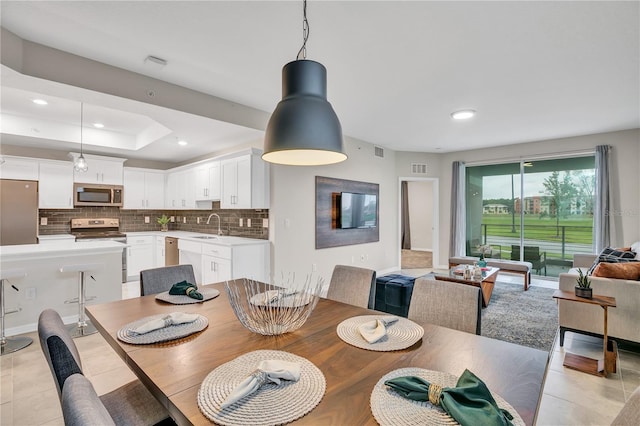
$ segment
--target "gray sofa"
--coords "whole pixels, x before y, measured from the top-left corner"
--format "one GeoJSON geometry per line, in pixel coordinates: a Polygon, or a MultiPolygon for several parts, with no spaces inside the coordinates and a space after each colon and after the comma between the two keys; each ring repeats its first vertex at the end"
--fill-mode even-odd
{"type": "MultiPolygon", "coordinates": [[[[640,281],[594,277],[590,277],[593,294],[615,297],[617,306],[608,310],[608,333],[610,337],[617,339],[636,343],[640,343],[640,281]]],[[[563,345],[565,331],[571,331],[593,335],[603,335],[603,310],[600,306],[563,300],[559,300],[560,345],[563,345]]],[[[559,289],[564,291],[573,292],[578,274],[577,268],[581,268],[585,273],[596,259],[597,255],[574,255],[574,269],[559,275],[559,289]]]]}

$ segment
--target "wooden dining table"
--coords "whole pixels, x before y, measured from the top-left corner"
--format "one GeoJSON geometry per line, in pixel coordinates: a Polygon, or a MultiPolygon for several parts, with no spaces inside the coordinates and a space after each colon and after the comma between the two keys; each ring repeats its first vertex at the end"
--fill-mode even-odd
{"type": "Polygon", "coordinates": [[[306,358],[322,371],[326,380],[326,392],[320,403],[310,412],[294,423],[305,425],[355,425],[376,424],[369,403],[372,390],[383,375],[402,367],[413,367],[445,372],[458,376],[467,368],[482,379],[491,391],[501,396],[514,407],[527,425],[534,425],[548,362],[547,352],[425,323],[419,324],[425,329],[423,338],[408,349],[386,352],[372,351],[358,348],[342,341],[336,332],[337,325],[344,320],[356,316],[374,314],[378,312],[322,298],[304,325],[296,331],[280,335],[266,336],[254,333],[242,326],[232,309],[222,282],[210,286],[221,291],[219,297],[202,303],[175,305],[157,300],[153,295],[88,306],[86,312],[100,333],[157,399],[166,407],[178,425],[212,424],[199,410],[197,396],[201,383],[212,370],[248,352],[264,349],[285,351],[306,358]],[[184,338],[157,344],[133,345],[118,340],[117,333],[123,326],[147,316],[178,311],[200,314],[208,318],[208,327],[202,331],[184,338]]]}

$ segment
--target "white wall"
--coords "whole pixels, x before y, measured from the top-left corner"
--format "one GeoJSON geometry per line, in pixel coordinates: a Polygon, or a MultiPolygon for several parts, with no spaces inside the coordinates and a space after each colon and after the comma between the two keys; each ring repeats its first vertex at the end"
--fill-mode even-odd
{"type": "Polygon", "coordinates": [[[397,235],[398,186],[395,171],[395,153],[386,149],[384,158],[374,156],[374,145],[345,137],[345,149],[349,158],[344,162],[333,165],[313,167],[304,167],[271,165],[271,174],[270,238],[273,244],[272,274],[278,279],[281,273],[296,273],[296,281],[301,281],[312,272],[312,266],[316,264],[317,272],[313,275],[322,277],[328,286],[334,266],[338,264],[361,266],[382,272],[398,268],[398,259],[399,247],[397,235]],[[379,241],[370,243],[315,250],[315,176],[321,176],[366,182],[379,184],[379,241]]]}
{"type": "Polygon", "coordinates": [[[414,250],[433,250],[433,204],[435,200],[433,200],[433,181],[408,181],[409,207],[409,217],[411,237],[411,248],[414,250]]]}
{"type": "MultiPolygon", "coordinates": [[[[499,161],[503,159],[526,159],[531,157],[576,151],[594,150],[597,145],[607,144],[613,146],[611,176],[614,188],[612,195],[615,203],[613,210],[616,214],[612,218],[616,227],[611,239],[611,246],[628,246],[635,241],[640,241],[640,172],[640,129],[622,131],[520,144],[477,150],[443,154],[441,158],[440,191],[440,219],[441,229],[450,230],[451,169],[453,161],[499,161]]],[[[440,233],[440,262],[448,256],[449,248],[449,231],[440,233]]]]}

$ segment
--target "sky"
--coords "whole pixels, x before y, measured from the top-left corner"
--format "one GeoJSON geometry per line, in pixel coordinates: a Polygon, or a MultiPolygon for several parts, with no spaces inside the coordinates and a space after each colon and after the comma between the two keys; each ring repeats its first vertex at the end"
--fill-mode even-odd
{"type": "MultiPolygon", "coordinates": [[[[499,176],[483,176],[483,200],[504,198],[507,199],[512,199],[511,184],[511,179],[512,175],[503,175],[499,176]]],[[[545,189],[543,183],[545,179],[551,175],[551,172],[545,172],[541,173],[526,173],[524,179],[525,179],[524,186],[525,190],[524,197],[529,197],[545,195],[545,189]]],[[[513,186],[515,198],[519,198],[520,190],[520,175],[513,175],[513,186]]],[[[560,172],[560,180],[565,175],[560,172]]]]}

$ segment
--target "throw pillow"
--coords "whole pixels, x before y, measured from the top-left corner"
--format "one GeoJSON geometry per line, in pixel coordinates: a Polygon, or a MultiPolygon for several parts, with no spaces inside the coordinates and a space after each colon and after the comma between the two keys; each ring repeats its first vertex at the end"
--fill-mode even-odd
{"type": "Polygon", "coordinates": [[[602,262],[613,263],[621,263],[631,261],[629,260],[635,261],[636,253],[632,251],[625,251],[619,250],[612,248],[608,247],[603,249],[592,265],[588,272],[588,275],[592,275],[594,271],[598,264],[602,262]]]}
{"type": "Polygon", "coordinates": [[[611,263],[601,262],[595,269],[591,276],[630,280],[640,280],[640,262],[611,263]]]}
{"type": "Polygon", "coordinates": [[[631,245],[631,251],[635,252],[636,254],[636,259],[640,260],[640,241],[637,241],[631,245]]]}

